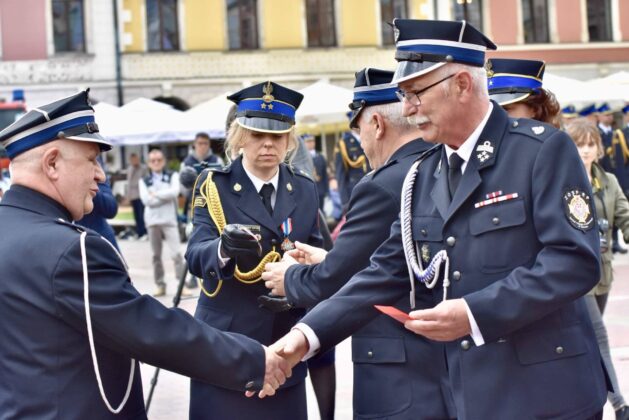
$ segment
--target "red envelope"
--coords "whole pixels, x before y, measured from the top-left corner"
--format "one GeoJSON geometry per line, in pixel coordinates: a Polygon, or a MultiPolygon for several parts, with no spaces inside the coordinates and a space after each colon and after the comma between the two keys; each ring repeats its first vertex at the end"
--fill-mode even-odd
{"type": "Polygon", "coordinates": [[[411,320],[410,316],[406,313],[402,311],[397,308],[392,306],[374,305],[376,309],[389,316],[401,323],[405,323],[406,321],[411,320]]]}

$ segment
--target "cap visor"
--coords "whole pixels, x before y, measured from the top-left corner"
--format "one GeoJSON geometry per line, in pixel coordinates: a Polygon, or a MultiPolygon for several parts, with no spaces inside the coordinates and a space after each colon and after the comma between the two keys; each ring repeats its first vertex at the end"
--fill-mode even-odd
{"type": "Polygon", "coordinates": [[[529,97],[531,94],[530,92],[526,93],[518,92],[520,93],[511,93],[489,94],[490,99],[496,102],[501,106],[504,106],[522,101],[529,97]]]}
{"type": "Polygon", "coordinates": [[[83,133],[67,137],[66,139],[78,141],[88,142],[95,143],[99,145],[102,151],[107,151],[112,149],[112,144],[101,136],[100,134],[96,133],[83,133]]]}
{"type": "Polygon", "coordinates": [[[284,133],[288,132],[292,129],[293,125],[292,123],[272,119],[255,117],[238,117],[237,122],[241,127],[260,132],[277,133],[284,133]]]}
{"type": "Polygon", "coordinates": [[[393,77],[392,84],[397,84],[428,73],[441,67],[448,63],[439,62],[437,63],[424,61],[426,62],[400,61],[398,64],[393,77]]]}

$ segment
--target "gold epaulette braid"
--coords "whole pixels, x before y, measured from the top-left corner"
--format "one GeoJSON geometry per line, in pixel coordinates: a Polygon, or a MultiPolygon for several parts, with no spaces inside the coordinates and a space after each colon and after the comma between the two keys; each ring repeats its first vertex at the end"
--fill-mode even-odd
{"type": "Polygon", "coordinates": [[[626,138],[625,138],[624,134],[621,129],[616,129],[618,130],[615,130],[612,142],[612,148],[615,144],[619,144],[621,148],[624,162],[626,165],[629,160],[629,147],[627,144],[626,138]]]}
{"type": "Polygon", "coordinates": [[[339,142],[339,148],[343,161],[346,170],[348,166],[355,169],[362,167],[365,172],[367,171],[366,164],[366,159],[365,155],[360,155],[357,159],[353,160],[349,157],[346,146],[344,141],[340,140],[339,142]]]}
{"type": "MultiPolygon", "coordinates": [[[[220,233],[222,233],[227,223],[224,214],[218,191],[216,185],[212,180],[212,172],[209,172],[206,179],[200,188],[200,194],[206,201],[209,214],[220,233]]],[[[255,268],[248,272],[243,272],[236,266],[234,273],[234,277],[239,281],[246,284],[253,284],[259,282],[263,271],[266,264],[270,262],[276,262],[281,259],[281,255],[276,251],[274,246],[272,250],[266,254],[255,268]]],[[[219,293],[223,280],[219,278],[219,282],[215,290],[211,294],[201,285],[203,292],[209,297],[213,298],[219,293]]]]}

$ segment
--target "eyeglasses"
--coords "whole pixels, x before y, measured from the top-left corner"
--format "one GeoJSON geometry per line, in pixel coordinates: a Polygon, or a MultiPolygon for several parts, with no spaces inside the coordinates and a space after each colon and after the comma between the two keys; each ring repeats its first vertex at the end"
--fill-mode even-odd
{"type": "Polygon", "coordinates": [[[451,78],[457,74],[454,73],[420,90],[405,92],[401,90],[396,90],[396,95],[401,102],[407,101],[414,106],[421,106],[421,99],[419,95],[424,93],[431,88],[451,78]]]}

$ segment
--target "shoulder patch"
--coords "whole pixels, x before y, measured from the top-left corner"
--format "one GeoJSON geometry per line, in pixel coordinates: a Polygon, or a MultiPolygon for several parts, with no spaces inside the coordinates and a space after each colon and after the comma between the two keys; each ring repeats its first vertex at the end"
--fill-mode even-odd
{"type": "Polygon", "coordinates": [[[193,207],[200,207],[202,208],[206,206],[207,204],[207,202],[205,198],[201,196],[197,196],[194,200],[193,207]]]}
{"type": "Polygon", "coordinates": [[[594,214],[592,210],[592,204],[590,195],[584,191],[578,188],[568,188],[564,193],[562,198],[564,206],[564,211],[569,222],[574,228],[585,232],[591,229],[594,225],[594,214]]]}

